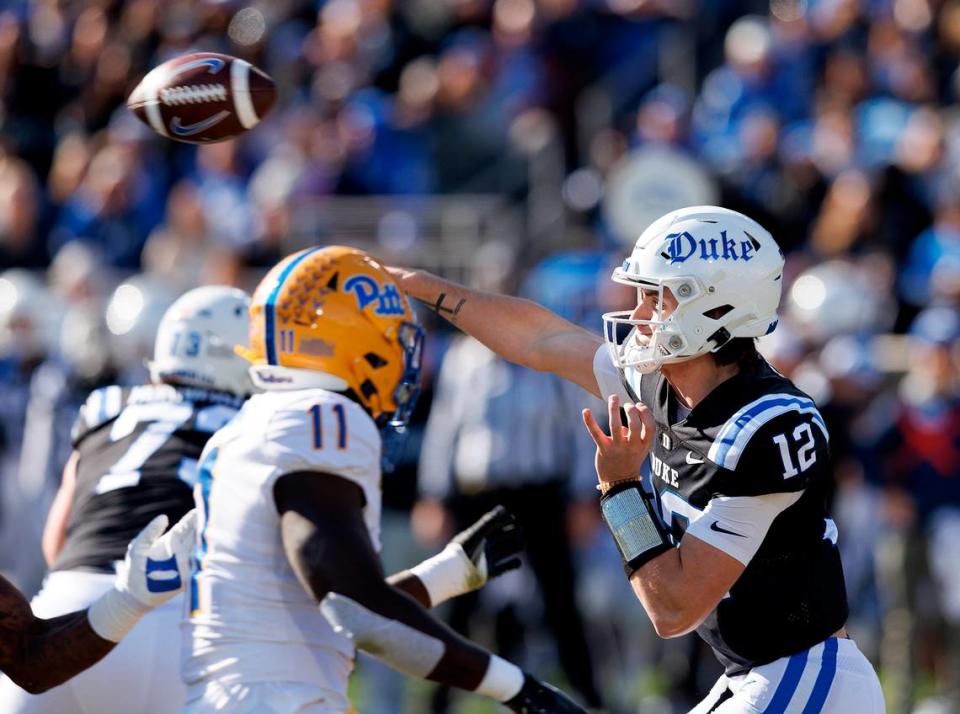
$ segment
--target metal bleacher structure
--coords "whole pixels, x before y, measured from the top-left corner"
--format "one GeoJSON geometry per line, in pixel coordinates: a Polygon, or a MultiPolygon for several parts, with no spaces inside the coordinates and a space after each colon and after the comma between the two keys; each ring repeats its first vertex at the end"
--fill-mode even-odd
{"type": "MultiPolygon", "coordinates": [[[[560,193],[564,175],[564,159],[556,125],[545,112],[531,112],[512,126],[508,151],[484,173],[505,176],[497,193],[468,190],[456,194],[406,195],[327,196],[292,206],[291,226],[284,245],[285,253],[320,243],[352,245],[365,250],[387,263],[423,268],[463,283],[473,271],[487,267],[486,262],[502,261],[507,254],[522,263],[563,247],[566,215],[560,193]]],[[[474,186],[487,185],[481,179],[474,186]]]]}
{"type": "Polygon", "coordinates": [[[289,252],[320,243],[339,243],[362,248],[387,263],[420,267],[462,281],[471,269],[483,267],[481,263],[489,252],[482,247],[498,241],[513,243],[521,241],[525,233],[525,217],[521,208],[499,195],[424,196],[334,196],[295,206],[285,248],[289,252]]]}

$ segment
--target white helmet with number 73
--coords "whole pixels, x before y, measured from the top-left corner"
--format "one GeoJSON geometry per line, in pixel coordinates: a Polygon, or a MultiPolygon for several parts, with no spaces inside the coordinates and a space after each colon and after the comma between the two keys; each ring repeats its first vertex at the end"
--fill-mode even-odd
{"type": "Polygon", "coordinates": [[[149,365],[152,380],[205,388],[244,396],[254,391],[248,372],[248,362],[233,351],[236,346],[244,346],[248,342],[250,298],[243,290],[226,286],[204,286],[189,291],[176,300],[164,314],[157,332],[154,359],[149,365]]]}
{"type": "Polygon", "coordinates": [[[758,337],[772,332],[778,322],[777,311],[781,293],[784,256],[769,232],[752,219],[735,211],[713,206],[696,206],[673,211],[654,222],[639,237],[631,254],[613,273],[613,281],[638,288],[638,303],[642,302],[644,290],[657,293],[657,306],[651,319],[636,319],[632,311],[604,313],[604,334],[615,363],[621,369],[631,368],[641,373],[652,372],[664,364],[684,361],[718,350],[734,338],[758,337]],[[661,308],[666,290],[677,302],[675,310],[661,319],[661,308]]]}

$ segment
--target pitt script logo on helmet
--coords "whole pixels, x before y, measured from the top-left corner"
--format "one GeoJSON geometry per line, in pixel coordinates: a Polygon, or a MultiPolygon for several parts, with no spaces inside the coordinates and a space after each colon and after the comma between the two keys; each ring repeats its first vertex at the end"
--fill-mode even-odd
{"type": "Polygon", "coordinates": [[[380,426],[402,427],[409,418],[419,392],[419,374],[423,335],[407,300],[390,274],[365,252],[344,246],[308,248],[285,258],[268,273],[255,290],[250,310],[250,348],[237,350],[252,363],[249,371],[255,385],[264,390],[321,388],[338,391],[351,390],[380,426]]]}
{"type": "Polygon", "coordinates": [[[775,329],[782,284],[783,253],[768,231],[744,214],[714,206],[694,206],[671,212],[651,224],[639,237],[629,258],[613,272],[613,281],[638,288],[638,303],[642,302],[644,292],[656,292],[656,307],[651,319],[636,319],[632,310],[603,314],[605,338],[616,366],[622,370],[629,368],[641,373],[652,372],[664,364],[685,361],[719,349],[733,338],[762,336],[775,329]],[[669,291],[677,304],[672,313],[661,318],[665,290],[669,291]]]}

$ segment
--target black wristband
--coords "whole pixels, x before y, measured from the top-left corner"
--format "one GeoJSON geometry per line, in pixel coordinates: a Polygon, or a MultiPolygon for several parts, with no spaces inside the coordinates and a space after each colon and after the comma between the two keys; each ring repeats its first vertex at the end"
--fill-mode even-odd
{"type": "Polygon", "coordinates": [[[669,535],[655,514],[653,505],[638,481],[630,481],[616,485],[600,498],[602,516],[613,536],[621,556],[628,579],[641,567],[652,559],[674,547],[669,535]]]}

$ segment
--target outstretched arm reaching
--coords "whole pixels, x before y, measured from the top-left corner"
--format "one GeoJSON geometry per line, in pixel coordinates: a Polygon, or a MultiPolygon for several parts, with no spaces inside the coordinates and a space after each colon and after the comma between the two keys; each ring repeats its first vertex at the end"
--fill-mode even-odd
{"type": "Polygon", "coordinates": [[[551,372],[581,386],[589,392],[601,397],[593,370],[593,360],[597,349],[602,343],[601,337],[568,321],[544,307],[529,300],[471,289],[423,271],[397,268],[387,268],[406,292],[507,360],[540,371],[551,372]]]}
{"type": "Polygon", "coordinates": [[[36,618],[24,596],[7,580],[0,576],[0,667],[16,684],[30,693],[37,694],[65,681],[98,661],[112,649],[116,643],[102,638],[92,630],[86,610],[72,613],[48,620],[36,618]]]}
{"type": "Polygon", "coordinates": [[[410,569],[399,572],[387,578],[388,584],[412,596],[425,608],[431,608],[451,599],[483,587],[488,580],[520,566],[519,554],[522,549],[521,531],[513,515],[502,506],[497,506],[453,538],[441,552],[410,569]]]}
{"type": "Polygon", "coordinates": [[[304,587],[316,598],[324,615],[338,631],[350,636],[357,648],[368,651],[393,667],[412,675],[472,691],[494,698],[516,712],[527,714],[576,714],[584,711],[562,694],[460,636],[431,616],[415,598],[386,583],[363,518],[364,495],[359,486],[338,476],[316,472],[298,472],[281,476],[274,486],[274,496],[281,519],[282,536],[288,559],[304,587]]]}
{"type": "Polygon", "coordinates": [[[167,516],[158,516],[131,542],[124,563],[119,570],[115,586],[86,609],[47,620],[35,617],[26,598],[10,583],[0,576],[0,669],[19,686],[31,693],[40,693],[69,679],[102,659],[147,611],[176,595],[183,587],[189,573],[189,555],[194,538],[195,513],[192,511],[165,535],[161,536],[167,524],[167,516]]]}

